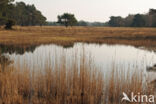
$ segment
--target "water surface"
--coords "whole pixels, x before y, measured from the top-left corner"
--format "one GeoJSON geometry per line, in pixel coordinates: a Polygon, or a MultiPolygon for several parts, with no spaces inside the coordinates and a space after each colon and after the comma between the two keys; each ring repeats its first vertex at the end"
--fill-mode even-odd
{"type": "MultiPolygon", "coordinates": [[[[61,63],[63,61],[61,57],[66,57],[66,64],[70,66],[71,65],[75,54],[79,59],[81,56],[83,52],[87,58],[91,58],[94,63],[96,67],[100,68],[104,74],[109,74],[112,70],[114,67],[117,70],[122,70],[132,72],[133,71],[139,70],[139,71],[149,75],[149,74],[153,76],[155,74],[152,72],[147,72],[146,69],[147,66],[151,66],[155,64],[156,64],[156,53],[153,51],[149,51],[142,48],[137,48],[133,46],[119,45],[113,45],[101,44],[103,45],[95,44],[79,43],[75,43],[74,46],[66,48],[54,44],[48,45],[43,45],[36,47],[32,47],[27,49],[26,52],[11,51],[11,52],[4,51],[4,54],[8,56],[12,60],[14,61],[13,65],[16,67],[21,67],[21,68],[25,66],[29,67],[31,69],[44,69],[47,65],[51,65],[51,66],[55,65],[55,61],[57,61],[61,63]]],[[[79,60],[78,63],[79,65],[79,60]]]]}

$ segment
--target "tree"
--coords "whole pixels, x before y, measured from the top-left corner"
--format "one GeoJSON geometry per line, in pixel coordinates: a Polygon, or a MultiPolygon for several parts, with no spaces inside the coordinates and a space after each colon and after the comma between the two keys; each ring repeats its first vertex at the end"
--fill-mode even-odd
{"type": "Polygon", "coordinates": [[[33,5],[27,5],[23,2],[18,2],[15,4],[14,13],[12,13],[13,17],[13,19],[17,20],[16,23],[17,21],[17,25],[25,26],[29,26],[42,25],[46,24],[46,17],[44,17],[40,11],[36,9],[37,8],[33,5]]]}
{"type": "Polygon", "coordinates": [[[11,2],[15,1],[13,0],[0,0],[0,17],[7,17],[9,6],[10,8],[11,2]]]}
{"type": "Polygon", "coordinates": [[[15,1],[13,0],[0,0],[0,25],[3,25],[7,23],[8,15],[9,14],[8,11],[11,4],[11,2],[15,1]]]}
{"type": "Polygon", "coordinates": [[[109,26],[117,27],[118,26],[133,27],[156,27],[156,9],[150,9],[148,13],[144,14],[128,15],[127,17],[123,18],[119,16],[118,17],[114,16],[111,16],[109,22],[108,21],[109,26]]]}
{"type": "Polygon", "coordinates": [[[58,23],[59,23],[67,27],[69,26],[73,26],[77,24],[77,20],[74,15],[75,14],[65,13],[64,14],[60,16],[59,14],[58,19],[58,23]]]}
{"type": "Polygon", "coordinates": [[[5,17],[0,17],[0,26],[6,24],[6,20],[7,21],[5,17]]]}
{"type": "Polygon", "coordinates": [[[150,26],[152,27],[156,27],[156,9],[150,9],[149,12],[149,18],[150,26]]]}
{"type": "Polygon", "coordinates": [[[108,23],[109,25],[115,27],[119,27],[124,26],[124,22],[123,18],[119,16],[115,17],[116,16],[112,16],[111,15],[110,20],[108,23]]]}
{"type": "Polygon", "coordinates": [[[132,25],[130,26],[135,27],[144,27],[145,25],[145,21],[142,15],[138,14],[136,14],[133,19],[132,25]]]}
{"type": "Polygon", "coordinates": [[[78,22],[78,26],[87,26],[88,25],[87,22],[86,22],[82,20],[78,22]]]}
{"type": "Polygon", "coordinates": [[[124,24],[126,24],[123,26],[127,27],[130,27],[133,21],[134,15],[129,14],[124,20],[124,24]]]}
{"type": "Polygon", "coordinates": [[[150,9],[149,11],[149,15],[153,15],[156,14],[156,9],[150,9]]]}
{"type": "Polygon", "coordinates": [[[12,26],[15,25],[15,21],[11,19],[10,18],[11,14],[10,16],[11,11],[9,10],[12,10],[13,6],[14,8],[13,4],[10,3],[14,1],[15,0],[1,0],[0,3],[0,25],[4,25],[5,23],[5,29],[12,29],[12,26]]]}
{"type": "Polygon", "coordinates": [[[0,0],[0,11],[1,13],[7,8],[8,4],[9,4],[15,0],[0,0]]]}
{"type": "Polygon", "coordinates": [[[46,17],[44,17],[40,11],[36,9],[37,8],[33,5],[27,5],[23,2],[20,2],[12,3],[13,0],[1,0],[0,3],[0,25],[5,25],[6,29],[7,29],[11,28],[9,26],[13,25],[16,22],[17,25],[25,26],[36,25],[42,25],[46,24],[46,17]]]}

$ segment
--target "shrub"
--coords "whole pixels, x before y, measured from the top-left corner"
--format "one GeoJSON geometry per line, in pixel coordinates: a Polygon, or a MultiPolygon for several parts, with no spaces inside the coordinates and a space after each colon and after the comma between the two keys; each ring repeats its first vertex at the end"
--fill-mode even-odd
{"type": "Polygon", "coordinates": [[[5,25],[5,29],[12,29],[12,26],[15,25],[15,21],[11,19],[8,19],[7,23],[5,25]]]}

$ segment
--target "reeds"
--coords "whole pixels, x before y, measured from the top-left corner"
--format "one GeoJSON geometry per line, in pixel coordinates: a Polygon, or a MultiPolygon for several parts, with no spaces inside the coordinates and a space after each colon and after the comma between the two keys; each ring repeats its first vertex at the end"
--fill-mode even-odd
{"type": "MultiPolygon", "coordinates": [[[[70,65],[67,64],[67,58],[64,53],[60,59],[63,61],[59,62],[57,58],[54,60],[56,64],[52,65],[48,65],[43,69],[35,69],[31,70],[27,67],[23,67],[22,69],[15,68],[12,66],[6,67],[5,71],[0,73],[0,104],[118,104],[123,103],[121,101],[123,92],[130,94],[131,92],[138,93],[138,92],[147,94],[152,92],[145,88],[149,86],[144,86],[142,73],[138,72],[130,73],[123,70],[117,70],[114,66],[110,75],[104,76],[101,69],[97,69],[92,60],[86,56],[84,52],[79,57],[75,54],[71,55],[72,59],[70,65]]],[[[124,103],[127,104],[127,102],[124,103]]]]}
{"type": "Polygon", "coordinates": [[[53,43],[66,46],[71,46],[76,42],[84,42],[99,43],[118,44],[122,44],[138,46],[156,46],[156,34],[155,36],[156,29],[154,28],[124,28],[100,27],[71,27],[67,28],[59,26],[60,27],[54,26],[41,26],[43,27],[38,26],[22,27],[16,26],[15,25],[14,30],[5,31],[7,30],[0,30],[0,42],[1,44],[12,45],[20,45],[24,46],[33,45],[48,44],[53,43]]]}

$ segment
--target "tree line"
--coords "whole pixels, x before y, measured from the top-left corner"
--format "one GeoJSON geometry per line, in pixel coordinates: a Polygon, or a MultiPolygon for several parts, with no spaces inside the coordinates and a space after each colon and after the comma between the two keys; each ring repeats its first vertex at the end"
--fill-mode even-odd
{"type": "Polygon", "coordinates": [[[56,22],[52,22],[48,21],[47,24],[49,26],[62,26],[62,25],[67,27],[70,26],[107,26],[108,23],[95,22],[91,22],[83,21],[84,20],[79,21],[77,20],[74,14],[69,13],[65,13],[61,15],[58,15],[57,19],[58,17],[58,21],[56,22]]]}
{"type": "Polygon", "coordinates": [[[38,11],[34,5],[25,4],[24,2],[18,2],[14,3],[14,0],[1,0],[0,3],[0,25],[5,25],[6,30],[7,29],[11,29],[12,25],[13,25],[17,24],[15,25],[27,26],[44,25],[46,24],[46,17],[42,15],[42,14],[39,10],[38,11]]]}
{"type": "MultiPolygon", "coordinates": [[[[78,21],[77,22],[74,26],[94,26],[92,27],[96,26],[94,27],[98,26],[100,27],[107,26],[108,26],[108,23],[100,22],[90,22],[82,20],[78,21]]],[[[50,26],[63,26],[61,25],[65,26],[64,25],[57,22],[55,22],[47,21],[47,24],[45,25],[50,26]]]]}
{"type": "Polygon", "coordinates": [[[65,13],[63,15],[59,15],[58,17],[58,21],[56,22],[47,22],[47,25],[58,26],[63,25],[67,27],[70,26],[102,26],[119,27],[156,27],[156,9],[150,9],[148,13],[144,14],[140,14],[128,15],[128,16],[124,18],[120,16],[111,16],[109,21],[107,22],[89,22],[81,20],[82,21],[77,21],[77,20],[74,15],[75,14],[65,13]]]}
{"type": "Polygon", "coordinates": [[[120,16],[111,16],[109,21],[108,24],[109,26],[116,27],[156,27],[156,9],[150,9],[148,13],[144,14],[142,14],[128,15],[127,17],[123,18],[120,16]]]}
{"type": "Polygon", "coordinates": [[[70,26],[102,26],[121,27],[156,27],[156,9],[150,9],[148,13],[144,14],[140,14],[128,15],[128,16],[124,18],[120,16],[111,16],[109,21],[107,22],[92,22],[82,21],[84,20],[79,21],[77,20],[74,14],[69,13],[65,13],[61,15],[58,15],[58,21],[56,22],[48,22],[46,21],[46,17],[42,15],[42,14],[39,10],[38,11],[34,5],[25,4],[24,2],[18,2],[14,3],[14,0],[0,0],[0,25],[5,25],[6,30],[7,29],[11,29],[13,25],[28,26],[42,25],[55,26],[62,26],[62,25],[67,27],[70,26]]]}

